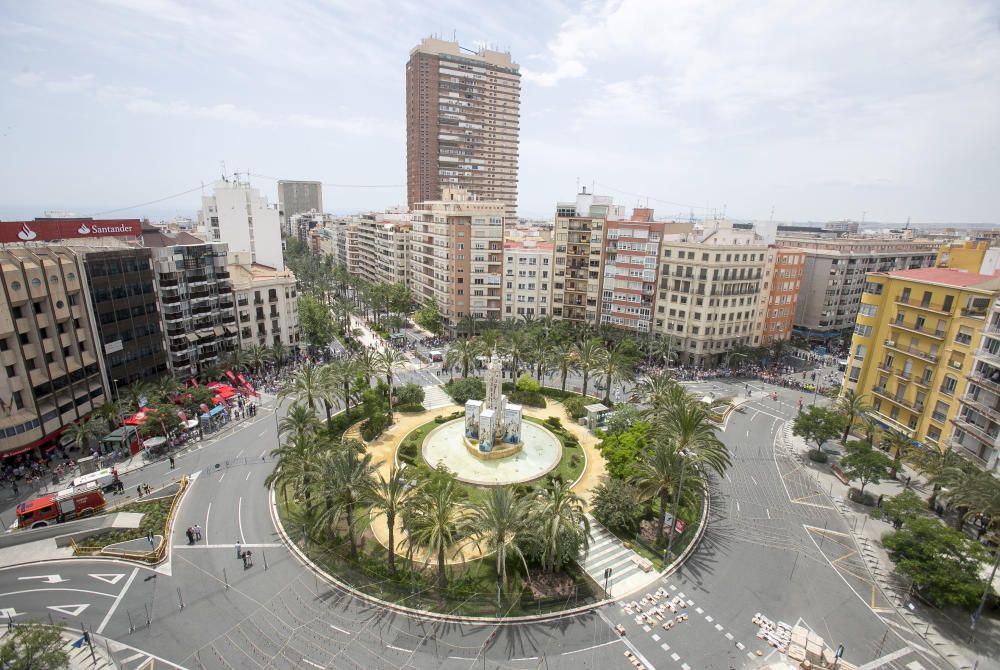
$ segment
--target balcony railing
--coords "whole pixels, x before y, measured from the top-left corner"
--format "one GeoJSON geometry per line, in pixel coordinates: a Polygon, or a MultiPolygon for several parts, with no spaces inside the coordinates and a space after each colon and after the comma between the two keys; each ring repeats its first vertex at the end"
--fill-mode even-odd
{"type": "Polygon", "coordinates": [[[998,432],[995,430],[991,433],[988,429],[973,423],[960,416],[953,419],[954,424],[973,437],[992,447],[997,445],[998,432]]]}
{"type": "Polygon", "coordinates": [[[967,379],[976,384],[992,391],[1000,395],[1000,383],[992,381],[986,376],[975,372],[967,376],[967,379]]]}
{"type": "Polygon", "coordinates": [[[962,401],[968,406],[973,408],[980,413],[995,423],[1000,424],[1000,404],[993,406],[987,405],[966,396],[962,401]]]}
{"type": "Polygon", "coordinates": [[[917,302],[910,299],[904,299],[903,295],[898,295],[895,299],[896,303],[923,310],[947,315],[950,314],[953,308],[945,309],[944,305],[925,301],[917,302]]]}
{"type": "Polygon", "coordinates": [[[902,321],[896,321],[891,324],[891,327],[900,329],[939,339],[943,339],[945,334],[945,330],[937,329],[933,331],[932,330],[914,325],[909,325],[902,321]]]}
{"type": "Polygon", "coordinates": [[[883,343],[886,347],[900,352],[904,354],[918,357],[929,362],[936,363],[938,359],[937,355],[922,351],[913,345],[905,348],[901,345],[897,345],[894,340],[887,340],[883,343]]]}

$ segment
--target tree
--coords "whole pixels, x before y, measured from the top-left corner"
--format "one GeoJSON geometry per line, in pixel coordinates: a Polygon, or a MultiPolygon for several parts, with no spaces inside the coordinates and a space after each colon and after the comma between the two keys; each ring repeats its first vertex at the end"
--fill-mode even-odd
{"type": "Polygon", "coordinates": [[[538,393],[541,389],[541,384],[533,377],[527,373],[523,373],[517,378],[515,386],[517,390],[526,393],[538,393]]]}
{"type": "Polygon", "coordinates": [[[1000,483],[992,473],[976,469],[970,474],[963,483],[964,485],[956,489],[953,494],[955,503],[968,508],[968,515],[977,514],[982,514],[992,519],[1000,518],[1000,483]]]}
{"type": "Polygon", "coordinates": [[[90,442],[93,439],[99,435],[101,431],[95,420],[91,419],[82,419],[78,421],[70,424],[64,430],[63,435],[71,437],[75,449],[80,450],[84,449],[90,442]]]}
{"type": "Polygon", "coordinates": [[[423,401],[425,397],[425,393],[422,387],[414,383],[407,383],[397,388],[396,396],[398,404],[403,407],[412,407],[420,405],[423,401]]]}
{"type": "Polygon", "coordinates": [[[334,337],[335,330],[330,309],[324,302],[308,294],[300,294],[298,299],[299,315],[299,325],[301,333],[310,345],[316,347],[326,347],[334,337]]]}
{"type": "Polygon", "coordinates": [[[40,625],[19,625],[6,635],[0,648],[0,666],[7,670],[62,670],[69,667],[69,655],[66,650],[66,645],[62,638],[61,629],[40,625]]]}
{"type": "Polygon", "coordinates": [[[311,510],[311,487],[315,474],[317,461],[320,453],[325,450],[326,445],[316,433],[293,434],[282,444],[271,452],[271,456],[276,459],[276,467],[263,482],[266,489],[277,483],[281,484],[283,497],[287,497],[287,488],[290,486],[296,499],[303,497],[306,503],[306,511],[311,510]]]}
{"type": "Polygon", "coordinates": [[[317,409],[317,405],[327,394],[328,390],[327,386],[328,380],[324,375],[321,367],[314,365],[306,365],[299,370],[288,385],[283,386],[278,395],[279,400],[290,396],[313,410],[317,409]]]}
{"type": "Polygon", "coordinates": [[[613,477],[605,480],[595,489],[591,510],[593,515],[601,524],[614,531],[630,536],[637,531],[641,508],[636,504],[640,497],[640,493],[636,487],[626,481],[613,477]]]}
{"type": "Polygon", "coordinates": [[[870,515],[877,518],[885,516],[894,523],[898,522],[902,525],[914,518],[921,516],[926,511],[926,502],[911,490],[907,489],[896,495],[884,499],[881,506],[871,509],[870,515]]]}
{"type": "Polygon", "coordinates": [[[945,481],[956,480],[957,470],[968,463],[943,442],[942,444],[919,449],[913,448],[909,454],[914,465],[927,476],[929,481],[932,485],[932,492],[928,499],[927,504],[929,509],[935,509],[937,498],[945,481]]]}
{"type": "Polygon", "coordinates": [[[314,410],[298,402],[294,402],[289,407],[284,417],[282,417],[278,425],[278,433],[279,439],[289,433],[295,436],[300,436],[314,432],[320,428],[320,422],[314,410]]]}
{"type": "Polygon", "coordinates": [[[847,448],[848,454],[840,460],[840,465],[849,481],[857,480],[861,483],[860,494],[864,494],[865,487],[869,484],[878,484],[885,475],[892,462],[885,454],[868,446],[866,443],[854,441],[849,443],[847,448]]]}
{"type": "Polygon", "coordinates": [[[590,374],[601,369],[608,352],[599,339],[593,338],[577,343],[574,350],[574,368],[582,374],[583,380],[582,395],[587,396],[590,374]]]}
{"type": "Polygon", "coordinates": [[[116,402],[108,401],[97,408],[92,414],[92,418],[98,418],[103,420],[107,423],[109,432],[114,430],[121,419],[122,410],[120,405],[116,402]]]}
{"type": "Polygon", "coordinates": [[[657,335],[647,340],[646,353],[654,364],[662,365],[668,367],[671,363],[676,361],[678,357],[676,350],[677,343],[673,335],[657,335]]]}
{"type": "Polygon", "coordinates": [[[392,381],[393,373],[404,366],[407,360],[406,356],[401,352],[390,347],[386,347],[377,353],[375,361],[377,371],[381,374],[385,376],[386,383],[388,390],[388,413],[391,423],[392,407],[392,381]]]}
{"type": "Polygon", "coordinates": [[[393,465],[390,469],[388,480],[380,473],[376,473],[375,478],[369,488],[367,498],[373,513],[373,519],[381,515],[385,517],[388,529],[388,535],[387,572],[390,576],[395,574],[395,552],[396,548],[395,533],[395,524],[397,518],[408,504],[415,490],[408,487],[397,466],[393,465]]]}
{"type": "Polygon", "coordinates": [[[567,338],[563,338],[554,344],[549,353],[551,367],[559,372],[561,380],[561,390],[565,393],[567,379],[569,371],[574,369],[576,352],[575,344],[567,338]]]}
{"type": "Polygon", "coordinates": [[[317,511],[315,522],[316,528],[326,527],[331,534],[340,523],[345,519],[352,558],[356,559],[358,554],[356,531],[358,521],[357,508],[365,501],[371,486],[371,478],[374,471],[371,454],[358,452],[364,450],[364,446],[351,439],[343,439],[335,448],[322,454],[316,466],[317,496],[314,508],[318,508],[322,504],[323,508],[317,511]]]}
{"type": "Polygon", "coordinates": [[[838,413],[826,408],[814,405],[805,409],[797,415],[793,423],[793,433],[809,442],[815,443],[817,450],[821,450],[824,443],[837,437],[840,433],[843,426],[844,418],[838,413]]]}
{"type": "Polygon", "coordinates": [[[471,513],[461,502],[461,493],[453,476],[447,473],[441,473],[436,480],[433,474],[430,484],[420,486],[421,494],[409,509],[411,516],[408,540],[414,542],[427,548],[430,555],[436,556],[437,560],[439,589],[444,590],[447,585],[447,578],[445,569],[446,551],[453,546],[460,535],[467,527],[471,513]]]}
{"type": "Polygon", "coordinates": [[[178,414],[178,406],[161,402],[156,402],[147,410],[145,423],[139,429],[142,436],[158,435],[168,437],[179,429],[181,424],[178,414]]]}
{"type": "Polygon", "coordinates": [[[589,545],[590,523],[585,513],[583,499],[571,491],[568,483],[555,480],[538,499],[534,516],[541,525],[542,565],[543,569],[550,573],[560,566],[559,559],[566,556],[560,544],[573,534],[568,531],[573,531],[583,539],[580,548],[585,550],[589,545]]]}
{"type": "Polygon", "coordinates": [[[259,344],[255,344],[251,348],[244,352],[244,357],[247,364],[255,373],[259,373],[266,363],[272,359],[272,355],[268,348],[259,344]]]}
{"type": "Polygon", "coordinates": [[[532,528],[531,505],[526,496],[519,495],[513,487],[504,486],[490,489],[482,499],[471,506],[470,528],[477,544],[496,556],[496,569],[498,577],[498,584],[505,588],[509,584],[506,565],[509,553],[520,559],[527,573],[527,566],[522,549],[532,528]]]}
{"type": "Polygon", "coordinates": [[[476,364],[478,357],[482,352],[481,344],[476,340],[470,338],[457,340],[451,344],[445,358],[445,363],[450,369],[459,366],[462,370],[462,378],[468,378],[470,367],[476,364]]]}
{"type": "MultiPolygon", "coordinates": [[[[886,434],[883,440],[882,445],[891,455],[892,460],[889,475],[889,479],[895,479],[904,458],[913,448],[911,440],[905,436],[895,432],[891,432],[886,434]]],[[[871,441],[868,445],[871,446],[871,441]]]]}
{"type": "Polygon", "coordinates": [[[939,607],[954,606],[971,609],[977,604],[983,589],[983,582],[978,575],[981,564],[988,558],[985,548],[958,531],[943,525],[933,518],[912,518],[902,529],[886,535],[881,542],[896,566],[896,570],[909,578],[920,595],[939,607]]]}
{"type": "Polygon", "coordinates": [[[288,348],[284,344],[279,341],[274,343],[270,350],[270,357],[279,367],[283,365],[289,353],[288,348]]]}
{"type": "Polygon", "coordinates": [[[623,340],[607,347],[601,361],[599,371],[605,385],[604,403],[610,405],[611,399],[612,386],[628,377],[632,372],[635,360],[632,350],[633,344],[628,340],[623,340]]]}
{"type": "Polygon", "coordinates": [[[838,398],[836,407],[845,418],[843,435],[841,440],[842,444],[846,445],[850,431],[853,427],[857,419],[866,415],[872,408],[868,401],[868,396],[865,394],[859,394],[853,390],[847,390],[843,395],[838,398]]]}
{"type": "Polygon", "coordinates": [[[639,457],[647,450],[650,425],[647,421],[638,421],[622,432],[614,432],[608,431],[597,447],[606,462],[607,471],[613,478],[629,480],[634,479],[639,473],[639,457]]]}
{"type": "Polygon", "coordinates": [[[478,378],[469,378],[450,382],[445,387],[446,392],[452,397],[456,404],[464,406],[468,399],[473,399],[482,400],[485,396],[485,387],[483,381],[478,378]]]}

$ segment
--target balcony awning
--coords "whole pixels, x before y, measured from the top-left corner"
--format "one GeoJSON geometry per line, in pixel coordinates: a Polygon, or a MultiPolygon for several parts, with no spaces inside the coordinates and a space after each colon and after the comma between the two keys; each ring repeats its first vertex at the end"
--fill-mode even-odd
{"type": "Polygon", "coordinates": [[[214,334],[217,336],[223,336],[224,334],[224,330],[222,326],[215,326],[213,330],[214,330],[214,334]]]}
{"type": "Polygon", "coordinates": [[[198,335],[193,333],[187,333],[186,336],[189,341],[193,343],[197,342],[198,338],[198,335]]]}

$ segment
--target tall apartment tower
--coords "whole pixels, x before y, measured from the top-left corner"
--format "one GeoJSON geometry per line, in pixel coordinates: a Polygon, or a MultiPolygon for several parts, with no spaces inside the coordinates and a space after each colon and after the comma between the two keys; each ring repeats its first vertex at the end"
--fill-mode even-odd
{"type": "Polygon", "coordinates": [[[199,212],[199,227],[205,235],[208,242],[221,242],[227,244],[230,251],[250,251],[252,262],[272,267],[278,270],[284,270],[278,210],[268,204],[267,199],[248,183],[235,180],[221,179],[214,184],[213,196],[202,196],[202,208],[199,212]]]}
{"type": "Polygon", "coordinates": [[[513,62],[510,54],[482,49],[471,51],[455,43],[427,37],[412,51],[406,67],[408,205],[411,210],[419,203],[442,200],[442,187],[461,188],[483,201],[499,201],[505,204],[507,217],[515,217],[517,200],[520,87],[519,65],[513,62]]]}
{"type": "Polygon", "coordinates": [[[296,233],[291,229],[289,222],[294,215],[313,211],[323,214],[322,183],[317,181],[304,181],[278,180],[278,210],[281,228],[287,236],[292,236],[296,233]]]}

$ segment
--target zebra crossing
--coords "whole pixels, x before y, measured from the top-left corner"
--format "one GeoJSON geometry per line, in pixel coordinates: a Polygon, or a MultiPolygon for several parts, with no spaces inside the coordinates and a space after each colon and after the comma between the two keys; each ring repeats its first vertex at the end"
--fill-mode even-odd
{"type": "Polygon", "coordinates": [[[624,546],[623,542],[615,536],[592,517],[588,517],[590,524],[590,544],[583,562],[584,569],[600,586],[605,586],[605,570],[611,567],[611,573],[607,582],[609,595],[616,598],[630,593],[656,580],[658,576],[656,570],[645,571],[638,565],[644,560],[637,552],[624,546]]]}
{"type": "Polygon", "coordinates": [[[425,395],[422,404],[427,411],[454,404],[452,399],[439,385],[422,386],[425,395]]]}

